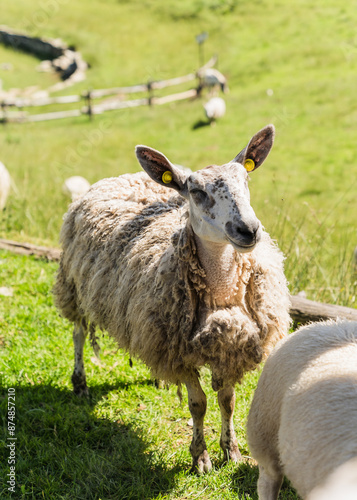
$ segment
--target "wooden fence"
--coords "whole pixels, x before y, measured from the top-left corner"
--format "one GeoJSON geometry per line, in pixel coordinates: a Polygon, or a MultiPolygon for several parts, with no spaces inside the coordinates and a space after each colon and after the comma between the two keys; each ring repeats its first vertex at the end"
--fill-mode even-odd
{"type": "Polygon", "coordinates": [[[90,117],[109,111],[149,105],[162,105],[171,102],[194,98],[198,95],[196,88],[182,92],[160,97],[153,95],[153,91],[193,81],[197,78],[197,74],[205,68],[213,67],[217,61],[217,57],[213,57],[202,67],[196,73],[192,73],[183,76],[165,80],[157,81],[150,81],[145,84],[141,84],[128,87],[117,87],[105,89],[97,89],[85,91],[80,95],[76,95],[53,97],[27,98],[20,97],[4,100],[0,103],[0,123],[17,123],[34,122],[75,117],[86,115],[90,117]],[[80,102],[84,101],[86,105],[76,109],[62,110],[38,114],[29,114],[24,108],[38,107],[52,105],[63,105],[80,102]],[[147,97],[137,99],[123,100],[124,97],[129,94],[141,93],[142,92],[147,92],[147,97]],[[97,104],[92,101],[108,98],[97,104]],[[13,108],[17,108],[17,111],[12,111],[13,108]]]}
{"type": "MultiPolygon", "coordinates": [[[[304,324],[313,321],[342,318],[357,322],[357,309],[332,304],[328,304],[312,301],[299,296],[290,296],[291,303],[290,310],[290,315],[295,322],[304,324]]],[[[0,239],[0,249],[7,250],[22,255],[32,255],[52,261],[59,261],[61,252],[61,249],[34,245],[29,243],[22,243],[10,240],[0,239]]]]}

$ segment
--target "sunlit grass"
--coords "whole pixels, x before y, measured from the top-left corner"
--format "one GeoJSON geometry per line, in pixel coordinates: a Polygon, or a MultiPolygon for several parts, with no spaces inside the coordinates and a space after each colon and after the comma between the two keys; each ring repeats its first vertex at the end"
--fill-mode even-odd
{"type": "MultiPolygon", "coordinates": [[[[176,499],[183,498],[232,499],[256,498],[257,466],[250,460],[245,435],[245,422],[259,373],[248,374],[242,386],[237,387],[235,422],[239,446],[246,460],[239,466],[232,464],[223,465],[223,455],[219,448],[220,416],[216,395],[211,389],[209,371],[203,370],[202,379],[208,402],[205,429],[207,443],[213,464],[213,471],[204,478],[189,474],[191,460],[189,449],[192,433],[186,393],[181,405],[174,386],[166,390],[157,390],[146,367],[136,360],[130,369],[128,356],[118,350],[106,336],[100,339],[102,349],[101,362],[96,361],[88,343],[85,350],[85,362],[91,399],[79,399],[73,395],[70,382],[73,360],[71,326],[59,316],[53,305],[51,292],[57,265],[14,255],[1,251],[0,256],[0,284],[12,288],[12,297],[0,297],[0,391],[1,423],[0,474],[6,478],[8,450],[4,445],[8,436],[6,412],[8,388],[16,388],[16,498],[87,499],[176,499]]],[[[1,499],[12,498],[4,481],[0,488],[1,499]]],[[[286,484],[281,498],[292,499],[296,497],[286,484]]]]}

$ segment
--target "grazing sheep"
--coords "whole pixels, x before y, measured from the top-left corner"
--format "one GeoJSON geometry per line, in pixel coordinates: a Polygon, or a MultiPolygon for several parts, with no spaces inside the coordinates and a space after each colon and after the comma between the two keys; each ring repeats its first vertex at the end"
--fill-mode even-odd
{"type": "Polygon", "coordinates": [[[226,77],[216,69],[212,68],[204,68],[198,72],[197,75],[200,81],[199,86],[197,90],[198,94],[200,94],[203,88],[208,88],[210,95],[219,87],[223,93],[228,93],[228,89],[226,77]]]}
{"type": "Polygon", "coordinates": [[[323,500],[357,498],[357,322],[331,321],[312,324],[299,330],[280,343],[269,357],[262,372],[253,400],[248,419],[248,442],[252,454],[259,464],[258,494],[260,500],[277,500],[283,474],[287,476],[302,498],[323,500]],[[345,482],[345,490],[340,490],[340,495],[332,496],[327,493],[330,488],[336,488],[341,482],[345,482]],[[346,496],[341,492],[346,490],[346,496]]]}
{"type": "Polygon", "coordinates": [[[209,100],[204,106],[205,113],[208,120],[211,125],[215,123],[216,120],[221,118],[225,115],[226,109],[225,101],[221,98],[217,97],[214,97],[209,100]]]}
{"type": "Polygon", "coordinates": [[[11,180],[10,175],[4,164],[0,162],[0,210],[4,210],[9,193],[11,184],[11,180]]]}
{"type": "Polygon", "coordinates": [[[92,186],[89,192],[71,205],[65,218],[61,234],[63,250],[54,292],[56,304],[64,316],[74,323],[75,366],[72,378],[75,394],[87,394],[87,389],[83,361],[83,347],[88,330],[94,347],[98,348],[95,335],[96,326],[108,332],[132,356],[137,356],[151,368],[154,377],[176,384],[186,384],[190,411],[193,419],[193,437],[190,449],[193,460],[193,468],[203,473],[211,468],[203,432],[206,398],[199,381],[199,369],[205,365],[211,369],[213,390],[217,391],[222,417],[221,446],[227,458],[237,461],[240,457],[233,425],[233,415],[235,398],[234,385],[242,380],[244,372],[254,369],[277,340],[286,334],[289,324],[289,297],[283,270],[283,257],[261,225],[250,205],[247,170],[252,171],[264,161],[273,144],[274,127],[270,124],[256,134],[234,160],[223,166],[211,166],[191,174],[176,167],[161,153],[145,146],[137,146],[136,155],[145,172],[103,180],[92,186]]]}
{"type": "Polygon", "coordinates": [[[90,183],[86,179],[81,176],[73,176],[66,179],[62,187],[64,194],[69,195],[73,201],[80,197],[88,191],[90,187],[90,183]]]}

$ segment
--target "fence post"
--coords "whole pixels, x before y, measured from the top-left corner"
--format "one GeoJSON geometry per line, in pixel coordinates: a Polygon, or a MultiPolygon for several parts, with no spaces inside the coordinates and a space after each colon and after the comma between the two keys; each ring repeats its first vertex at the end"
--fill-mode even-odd
{"type": "Polygon", "coordinates": [[[202,67],[204,64],[204,43],[207,38],[208,38],[208,34],[209,33],[205,32],[200,33],[202,34],[196,35],[196,41],[198,45],[198,53],[199,63],[199,67],[202,67]]]}
{"type": "Polygon", "coordinates": [[[152,81],[148,81],[147,83],[148,99],[148,105],[151,106],[152,106],[152,83],[153,83],[152,81]]]}
{"type": "Polygon", "coordinates": [[[92,104],[91,90],[88,90],[86,94],[84,94],[84,98],[86,99],[87,107],[87,113],[90,120],[92,120],[93,117],[92,104]]]}
{"type": "Polygon", "coordinates": [[[3,114],[1,121],[4,124],[8,123],[7,122],[7,112],[6,114],[7,109],[7,105],[5,101],[3,101],[1,102],[2,116],[3,114]]]}

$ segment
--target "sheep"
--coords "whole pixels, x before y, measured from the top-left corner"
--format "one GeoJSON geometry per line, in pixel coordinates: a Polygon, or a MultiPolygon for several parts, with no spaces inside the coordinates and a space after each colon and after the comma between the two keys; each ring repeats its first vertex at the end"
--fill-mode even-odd
{"type": "Polygon", "coordinates": [[[66,179],[62,187],[63,193],[70,196],[73,201],[84,194],[88,191],[90,187],[90,183],[86,179],[81,176],[73,176],[66,179]]]}
{"type": "Polygon", "coordinates": [[[209,122],[209,124],[213,125],[215,123],[216,119],[222,118],[224,115],[226,111],[226,107],[225,102],[222,98],[216,97],[212,97],[204,106],[204,108],[206,116],[209,122]]]}
{"type": "Polygon", "coordinates": [[[305,326],[278,344],[267,360],[258,383],[248,417],[247,428],[248,442],[252,456],[259,462],[258,494],[260,500],[277,500],[283,476],[287,476],[301,497],[311,500],[315,499],[350,498],[341,494],[333,497],[327,494],[329,488],[337,487],[341,482],[345,483],[346,491],[353,492],[353,498],[357,498],[357,347],[357,322],[332,320],[305,326]]]}
{"type": "Polygon", "coordinates": [[[10,190],[11,184],[11,180],[10,175],[4,164],[0,161],[0,210],[4,210],[6,203],[10,190]]]}
{"type": "Polygon", "coordinates": [[[308,500],[334,500],[338,499],[349,500],[356,500],[357,496],[357,456],[339,466],[328,478],[326,482],[312,490],[308,497],[308,500]]]}
{"type": "Polygon", "coordinates": [[[283,255],[263,229],[250,204],[247,170],[253,171],[263,163],[273,144],[274,126],[268,125],[252,137],[248,145],[230,162],[222,166],[212,165],[194,173],[177,168],[162,153],[145,146],[136,146],[136,156],[145,171],[102,180],[92,186],[89,192],[70,206],[61,231],[62,254],[54,290],[55,303],[63,316],[74,323],[75,366],[72,377],[74,392],[80,396],[88,393],[83,362],[83,346],[89,329],[92,346],[98,349],[95,333],[96,327],[107,331],[129,355],[139,357],[151,370],[153,377],[179,386],[185,384],[188,391],[188,402],[193,421],[193,436],[191,444],[192,470],[202,473],[212,469],[204,437],[203,425],[206,408],[206,398],[199,381],[199,369],[205,365],[211,369],[213,390],[217,391],[222,418],[222,431],[220,443],[226,459],[237,461],[241,458],[233,425],[235,396],[234,387],[246,371],[255,369],[274,343],[285,335],[290,324],[288,291],[283,269],[283,255]]]}
{"type": "Polygon", "coordinates": [[[217,87],[220,88],[223,93],[228,93],[228,89],[226,77],[216,69],[212,68],[203,68],[197,72],[197,76],[200,82],[197,91],[198,94],[200,94],[204,87],[209,89],[209,93],[213,93],[217,87]]]}

